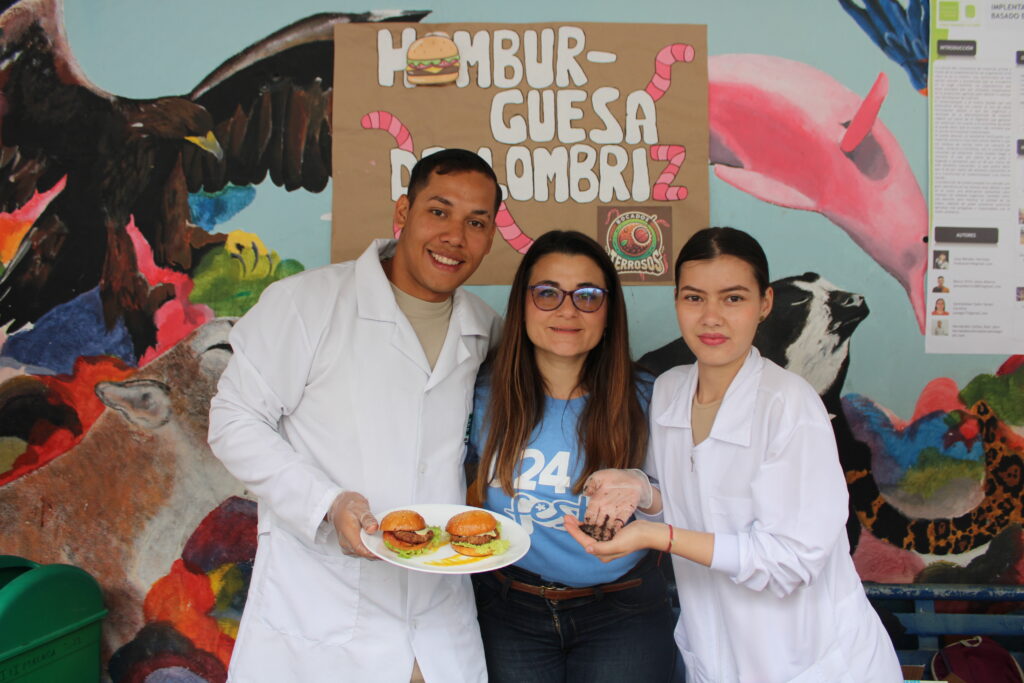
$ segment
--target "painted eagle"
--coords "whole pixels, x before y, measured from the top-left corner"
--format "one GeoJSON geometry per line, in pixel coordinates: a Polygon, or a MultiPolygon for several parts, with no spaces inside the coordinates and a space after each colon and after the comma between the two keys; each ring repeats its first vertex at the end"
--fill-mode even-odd
{"type": "Polygon", "coordinates": [[[249,185],[269,179],[288,190],[323,191],[331,174],[331,102],[333,75],[333,26],[338,23],[372,21],[417,21],[428,12],[404,11],[316,14],[279,30],[224,62],[187,95],[144,100],[117,97],[93,85],[79,68],[65,35],[60,0],[24,0],[0,3],[0,211],[15,211],[39,193],[66,183],[29,228],[0,278],[0,327],[13,331],[33,322],[54,307],[98,286],[108,330],[123,319],[138,357],[155,342],[154,311],[174,295],[171,284],[151,288],[139,271],[126,227],[131,219],[152,247],[155,264],[187,271],[201,248],[224,240],[190,223],[188,194],[202,190],[214,193],[229,184],[249,185]]]}

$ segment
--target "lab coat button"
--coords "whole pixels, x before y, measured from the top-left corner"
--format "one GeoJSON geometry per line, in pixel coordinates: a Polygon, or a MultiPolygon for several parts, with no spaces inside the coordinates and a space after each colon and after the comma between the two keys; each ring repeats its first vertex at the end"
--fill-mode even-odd
{"type": "Polygon", "coordinates": [[[418,470],[420,474],[424,474],[426,472],[427,468],[426,464],[420,464],[418,468],[418,470]]]}

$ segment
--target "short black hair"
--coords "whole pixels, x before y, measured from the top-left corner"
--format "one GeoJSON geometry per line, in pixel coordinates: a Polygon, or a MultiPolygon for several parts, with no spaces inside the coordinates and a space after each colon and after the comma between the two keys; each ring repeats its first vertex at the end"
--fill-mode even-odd
{"type": "Polygon", "coordinates": [[[428,182],[431,174],[445,175],[451,173],[474,172],[481,173],[493,181],[495,191],[494,214],[496,218],[502,199],[502,194],[496,175],[488,162],[478,155],[468,150],[456,148],[450,148],[442,150],[420,159],[414,166],[411,172],[407,194],[410,205],[414,202],[416,196],[428,182]]]}
{"type": "Polygon", "coordinates": [[[710,260],[722,255],[730,255],[742,260],[751,266],[761,294],[765,294],[770,282],[767,258],[760,244],[746,232],[730,227],[708,227],[693,234],[680,251],[675,263],[675,285],[678,290],[681,266],[688,261],[710,260]]]}

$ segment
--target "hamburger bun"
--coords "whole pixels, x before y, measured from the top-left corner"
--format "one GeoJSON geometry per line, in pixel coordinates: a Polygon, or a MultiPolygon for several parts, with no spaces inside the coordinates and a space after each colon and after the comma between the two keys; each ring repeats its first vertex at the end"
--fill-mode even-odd
{"type": "Polygon", "coordinates": [[[457,45],[444,33],[430,33],[413,42],[407,52],[406,76],[409,83],[417,85],[442,85],[452,83],[459,77],[460,59],[457,45]]]}
{"type": "Polygon", "coordinates": [[[463,555],[474,557],[485,557],[494,554],[494,551],[489,547],[479,547],[471,545],[460,544],[453,542],[451,544],[452,549],[463,555]]]}
{"type": "Polygon", "coordinates": [[[417,512],[410,510],[397,510],[388,514],[381,520],[380,527],[385,546],[396,552],[415,550],[425,548],[430,544],[433,539],[434,534],[430,532],[424,518],[417,512]]]}
{"type": "Polygon", "coordinates": [[[381,520],[380,527],[381,531],[418,531],[424,529],[427,525],[423,517],[417,512],[410,510],[397,510],[389,513],[381,520]]]}
{"type": "Polygon", "coordinates": [[[471,536],[485,534],[496,529],[497,522],[491,514],[483,510],[470,510],[455,515],[447,522],[446,531],[453,536],[471,536]]]}
{"type": "Polygon", "coordinates": [[[489,513],[483,510],[470,510],[455,515],[447,522],[446,531],[450,537],[450,546],[458,553],[469,556],[482,557],[502,552],[508,547],[507,542],[500,542],[500,530],[496,519],[489,513]]]}

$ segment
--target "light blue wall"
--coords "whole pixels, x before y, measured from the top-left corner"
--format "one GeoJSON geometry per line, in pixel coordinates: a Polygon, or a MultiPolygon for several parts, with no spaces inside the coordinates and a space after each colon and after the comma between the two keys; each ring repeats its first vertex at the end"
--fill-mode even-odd
{"type": "MultiPolygon", "coordinates": [[[[645,0],[611,3],[576,0],[517,0],[504,4],[483,0],[443,0],[417,3],[405,9],[433,9],[428,22],[519,22],[566,21],[707,23],[711,55],[738,52],[774,55],[805,62],[832,75],[853,91],[865,94],[880,71],[887,72],[891,86],[880,117],[900,142],[923,188],[927,177],[927,100],[913,89],[901,68],[884,57],[834,0],[768,2],[719,0],[664,2],[645,0]]],[[[711,223],[746,228],[764,244],[775,278],[814,270],[841,288],[864,294],[872,313],[853,336],[851,371],[844,391],[865,394],[907,419],[921,390],[930,379],[946,375],[962,385],[979,373],[995,371],[1004,356],[926,355],[908,298],[902,287],[852,242],[842,230],[818,214],[784,209],[758,201],[711,177],[711,223]]],[[[144,98],[186,93],[222,61],[253,42],[295,20],[320,11],[361,11],[381,7],[349,2],[231,0],[66,0],[66,23],[72,48],[81,66],[97,85],[117,95],[144,98]]],[[[255,202],[225,227],[256,232],[285,258],[296,258],[310,268],[328,261],[330,196],[283,192],[267,183],[259,188],[255,202]]],[[[638,356],[677,337],[670,287],[634,287],[628,292],[634,350],[638,356]]],[[[475,288],[499,310],[503,310],[507,289],[503,287],[475,288]]]]}

